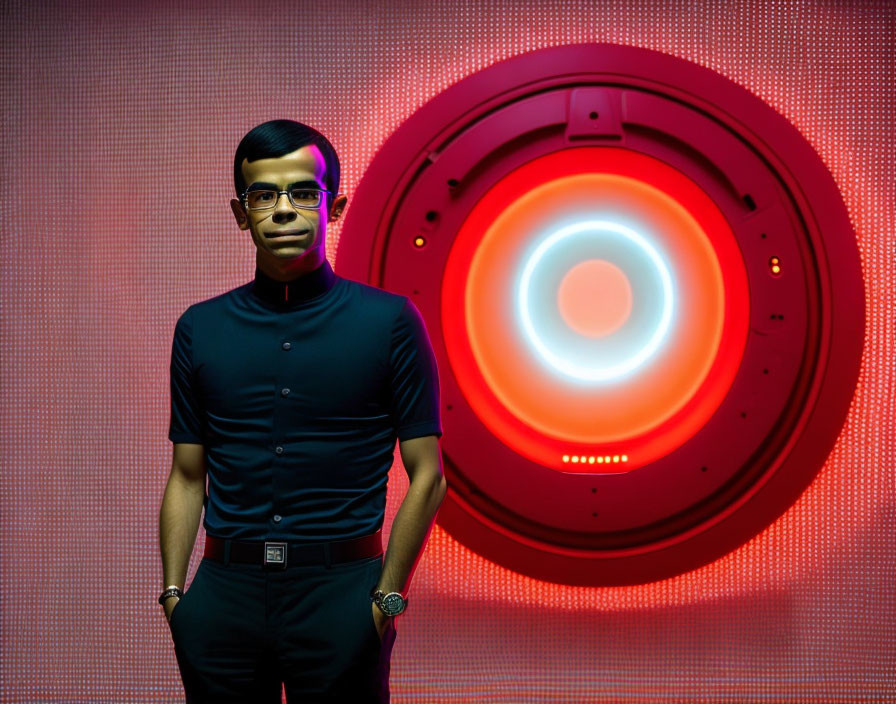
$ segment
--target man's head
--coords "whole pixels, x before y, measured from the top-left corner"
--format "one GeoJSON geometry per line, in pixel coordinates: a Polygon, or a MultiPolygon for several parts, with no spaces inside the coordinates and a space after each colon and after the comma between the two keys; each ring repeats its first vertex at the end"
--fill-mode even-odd
{"type": "Polygon", "coordinates": [[[234,180],[237,197],[230,202],[239,228],[250,230],[257,252],[257,263],[265,273],[281,280],[318,268],[325,258],[326,223],[338,219],[348,199],[338,192],[340,173],[338,158],[331,144],[322,134],[310,127],[290,120],[273,120],[255,127],[241,140],[234,158],[234,180]],[[321,191],[319,204],[314,204],[316,191],[321,191]]]}

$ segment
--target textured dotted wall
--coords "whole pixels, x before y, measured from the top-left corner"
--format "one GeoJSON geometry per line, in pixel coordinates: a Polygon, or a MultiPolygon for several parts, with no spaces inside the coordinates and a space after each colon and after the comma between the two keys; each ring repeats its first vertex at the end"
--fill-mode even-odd
{"type": "MultiPolygon", "coordinates": [[[[247,282],[254,271],[254,247],[230,216],[232,153],[243,134],[260,121],[285,116],[312,124],[330,137],[341,156],[348,200],[380,143],[425,101],[456,81],[503,58],[542,47],[587,41],[620,43],[663,51],[716,70],[759,96],[791,121],[813,145],[834,175],[857,233],[866,282],[867,326],[862,370],[851,412],[825,467],[794,507],[748,545],[701,569],[663,582],[629,588],[581,588],[538,582],[488,563],[436,528],[412,585],[410,610],[399,620],[392,675],[393,702],[847,702],[896,700],[896,331],[896,87],[896,6],[889,2],[589,1],[351,2],[13,2],[0,5],[4,176],[0,207],[0,392],[2,399],[0,474],[0,702],[175,702],[183,697],[168,629],[155,598],[163,585],[157,535],[158,510],[170,463],[168,369],[173,322],[188,305],[247,282]]],[[[388,528],[407,485],[399,460],[393,469],[387,513],[388,528]]],[[[327,254],[333,262],[339,242],[339,225],[330,229],[327,254]]],[[[200,529],[189,575],[196,571],[204,535],[200,529]]]]}

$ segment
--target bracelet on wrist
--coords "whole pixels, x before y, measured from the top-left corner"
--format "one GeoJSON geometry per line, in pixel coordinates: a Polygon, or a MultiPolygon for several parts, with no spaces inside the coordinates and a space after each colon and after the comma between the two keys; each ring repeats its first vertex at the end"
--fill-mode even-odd
{"type": "Polygon", "coordinates": [[[178,587],[175,584],[166,588],[161,594],[158,599],[158,603],[164,605],[164,603],[167,599],[175,596],[179,599],[182,598],[183,594],[182,590],[178,587]]]}

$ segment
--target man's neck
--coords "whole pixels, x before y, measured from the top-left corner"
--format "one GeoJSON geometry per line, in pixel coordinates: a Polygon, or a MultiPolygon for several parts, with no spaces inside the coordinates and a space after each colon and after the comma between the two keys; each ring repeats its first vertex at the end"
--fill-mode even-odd
{"type": "Polygon", "coordinates": [[[297,259],[289,260],[280,260],[270,257],[264,257],[258,252],[256,258],[256,267],[271,279],[284,282],[293,281],[317,269],[323,264],[324,257],[318,248],[297,259]]]}
{"type": "Polygon", "coordinates": [[[331,289],[335,283],[335,274],[327,260],[323,259],[322,263],[315,270],[300,273],[291,278],[275,279],[262,270],[260,264],[257,263],[255,275],[251,290],[258,298],[278,308],[290,308],[302,305],[306,302],[321,296],[331,289]]]}

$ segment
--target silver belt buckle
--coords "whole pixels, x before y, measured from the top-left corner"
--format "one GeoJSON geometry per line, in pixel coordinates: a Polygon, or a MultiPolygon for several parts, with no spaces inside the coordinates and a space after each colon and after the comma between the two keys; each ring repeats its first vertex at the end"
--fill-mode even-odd
{"type": "Polygon", "coordinates": [[[288,544],[285,542],[271,542],[265,541],[264,546],[264,566],[275,566],[286,567],[287,555],[288,544]]]}

